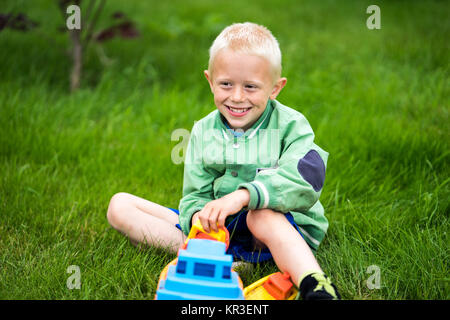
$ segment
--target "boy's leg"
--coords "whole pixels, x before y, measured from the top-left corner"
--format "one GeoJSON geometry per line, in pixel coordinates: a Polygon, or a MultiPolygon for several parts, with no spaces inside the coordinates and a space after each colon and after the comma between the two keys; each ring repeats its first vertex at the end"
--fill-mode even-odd
{"type": "Polygon", "coordinates": [[[247,216],[247,224],[249,229],[255,238],[265,244],[269,249],[278,267],[281,271],[289,273],[293,282],[300,288],[300,293],[304,299],[340,299],[339,293],[328,277],[324,274],[308,245],[298,232],[290,223],[283,214],[269,209],[264,209],[260,210],[251,210],[247,216]]]}
{"type": "Polygon", "coordinates": [[[182,231],[175,226],[178,222],[178,215],[168,208],[136,196],[126,193],[118,193],[113,196],[109,204],[107,215],[108,221],[114,228],[128,236],[134,244],[143,243],[154,246],[166,247],[175,252],[177,251],[186,238],[182,231]]]}
{"type": "Polygon", "coordinates": [[[262,209],[258,210],[250,210],[247,216],[247,224],[249,229],[255,238],[265,244],[269,249],[275,262],[281,271],[289,273],[294,283],[298,284],[302,275],[308,271],[315,271],[322,272],[320,267],[311,250],[308,245],[298,232],[289,222],[283,214],[269,209],[262,209]]]}

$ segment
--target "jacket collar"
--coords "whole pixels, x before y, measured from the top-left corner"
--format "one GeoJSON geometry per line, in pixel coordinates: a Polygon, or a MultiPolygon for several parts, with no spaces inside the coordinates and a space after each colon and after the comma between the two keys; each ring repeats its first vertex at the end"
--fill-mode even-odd
{"type": "Polygon", "coordinates": [[[254,124],[240,136],[235,136],[233,129],[230,128],[224,116],[217,110],[217,114],[216,121],[218,122],[223,134],[224,138],[228,140],[236,138],[246,138],[250,139],[255,136],[258,130],[266,128],[273,110],[275,104],[274,100],[269,99],[266,106],[265,110],[254,124]]]}

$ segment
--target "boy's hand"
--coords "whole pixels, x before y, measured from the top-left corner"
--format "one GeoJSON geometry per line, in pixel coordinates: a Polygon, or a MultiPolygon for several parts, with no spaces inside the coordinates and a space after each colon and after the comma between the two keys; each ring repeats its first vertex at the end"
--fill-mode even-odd
{"type": "Polygon", "coordinates": [[[245,189],[239,189],[219,199],[214,200],[206,204],[201,211],[199,211],[193,215],[192,222],[193,224],[199,218],[203,227],[206,232],[210,232],[212,230],[217,232],[219,228],[224,226],[226,217],[233,214],[238,212],[244,207],[248,205],[250,198],[249,192],[245,189]]]}

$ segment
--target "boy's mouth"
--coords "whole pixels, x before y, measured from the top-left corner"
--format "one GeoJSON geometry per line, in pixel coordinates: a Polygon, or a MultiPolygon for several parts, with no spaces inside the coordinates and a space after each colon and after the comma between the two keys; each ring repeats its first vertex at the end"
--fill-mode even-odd
{"type": "Polygon", "coordinates": [[[251,107],[249,108],[233,108],[226,105],[225,106],[230,114],[233,116],[237,117],[241,117],[247,114],[251,109],[251,107]]]}

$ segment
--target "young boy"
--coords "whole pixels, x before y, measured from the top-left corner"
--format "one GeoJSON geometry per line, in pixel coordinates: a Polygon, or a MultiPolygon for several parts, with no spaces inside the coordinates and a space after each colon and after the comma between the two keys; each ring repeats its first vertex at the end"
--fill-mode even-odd
{"type": "Polygon", "coordinates": [[[262,262],[273,258],[279,269],[290,274],[292,279],[299,287],[300,297],[306,300],[321,299],[341,299],[336,288],[322,271],[314,255],[328,228],[323,207],[318,200],[324,183],[326,163],[329,154],[314,144],[314,134],[306,118],[298,112],[279,103],[276,98],[285,85],[287,80],[281,76],[281,54],[278,43],[269,30],[253,23],[232,24],[223,30],[215,40],[210,49],[209,67],[204,73],[212,91],[217,109],[193,125],[185,160],[183,194],[178,211],[125,193],[114,194],[109,206],[107,216],[111,225],[129,237],[133,243],[164,246],[176,251],[185,239],[193,223],[199,219],[206,232],[225,226],[231,234],[228,252],[238,259],[253,262],[262,262]]]}

